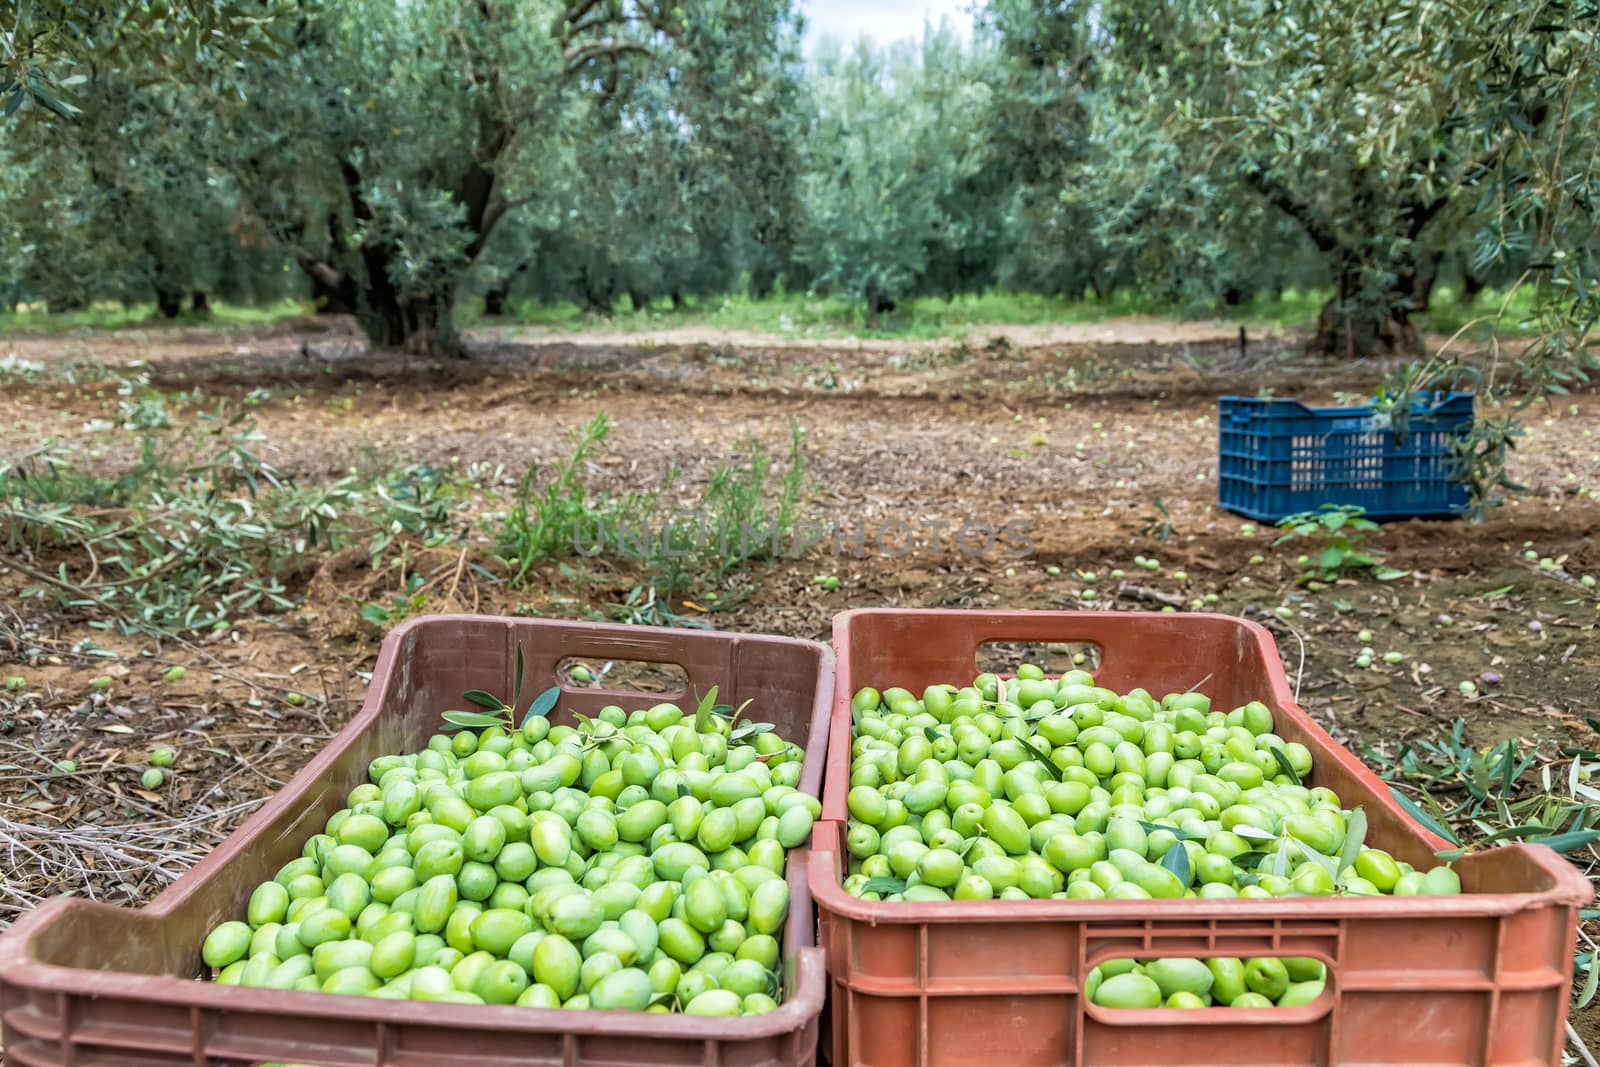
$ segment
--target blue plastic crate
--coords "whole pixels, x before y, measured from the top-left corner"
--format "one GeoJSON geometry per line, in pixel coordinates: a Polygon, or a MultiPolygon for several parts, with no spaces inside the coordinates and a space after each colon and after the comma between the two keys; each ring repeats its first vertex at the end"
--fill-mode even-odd
{"type": "Polygon", "coordinates": [[[1475,403],[1471,393],[1449,393],[1416,403],[1403,441],[1374,418],[1374,405],[1314,408],[1292,399],[1225,396],[1219,400],[1219,503],[1226,509],[1270,523],[1326,504],[1360,506],[1375,520],[1460,516],[1469,503],[1468,490],[1455,476],[1454,444],[1470,430],[1475,403]]]}

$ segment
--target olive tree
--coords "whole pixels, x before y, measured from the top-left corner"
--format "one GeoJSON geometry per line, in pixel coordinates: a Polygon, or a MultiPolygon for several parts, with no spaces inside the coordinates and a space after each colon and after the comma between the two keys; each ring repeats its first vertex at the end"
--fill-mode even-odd
{"type": "MultiPolygon", "coordinates": [[[[463,351],[452,317],[454,297],[511,214],[550,195],[548,158],[580,130],[573,113],[610,107],[624,129],[632,102],[666,86],[673,101],[666,122],[691,113],[684,101],[696,96],[729,102],[746,71],[736,60],[764,55],[759,44],[791,18],[788,3],[705,0],[676,4],[646,0],[415,0],[303,0],[292,27],[293,55],[283,63],[256,65],[244,101],[225,116],[237,175],[255,211],[272,223],[325,301],[354,311],[373,344],[445,354],[463,351]],[[722,66],[703,61],[708,48],[722,66]]],[[[636,152],[627,167],[648,167],[655,161],[636,152]]]]}
{"type": "MultiPolygon", "coordinates": [[[[0,116],[23,126],[72,120],[94,105],[88,87],[93,77],[115,77],[139,88],[212,76],[232,63],[280,55],[284,41],[273,32],[282,10],[277,0],[108,0],[13,0],[0,5],[0,116]]],[[[23,145],[34,131],[23,129],[23,145]]]]}
{"type": "Polygon", "coordinates": [[[903,42],[880,48],[864,40],[847,50],[829,42],[815,53],[811,77],[816,119],[808,141],[802,192],[806,214],[796,254],[817,289],[845,293],[862,302],[870,325],[899,300],[926,290],[932,262],[950,249],[969,243],[959,224],[960,189],[981,174],[987,157],[985,121],[991,90],[984,73],[992,68],[982,43],[967,48],[948,27],[929,31],[919,46],[903,42]]]}
{"type": "Polygon", "coordinates": [[[231,290],[255,291],[244,276],[278,266],[263,249],[245,250],[235,238],[238,228],[236,188],[211,154],[222,139],[210,112],[210,99],[238,88],[233,76],[242,65],[276,55],[275,6],[191,0],[69,3],[37,0],[0,9],[0,113],[6,116],[0,154],[12,240],[6,269],[14,298],[44,299],[53,310],[80,308],[96,299],[153,300],[166,315],[177,315],[187,298],[204,310],[210,289],[228,276],[231,290]]]}
{"type": "Polygon", "coordinates": [[[0,168],[12,187],[5,199],[19,245],[9,259],[21,299],[44,299],[53,311],[79,309],[98,299],[154,303],[166,316],[176,316],[188,300],[203,310],[229,259],[239,250],[232,232],[238,202],[230,183],[194,146],[205,142],[208,131],[203,116],[183,103],[184,91],[167,85],[134,90],[111,84],[90,89],[96,105],[74,117],[70,131],[58,129],[18,152],[12,144],[0,153],[0,168]]]}
{"type": "Polygon", "coordinates": [[[1531,76],[1501,78],[1519,64],[1502,46],[1522,27],[1533,66],[1562,49],[1520,5],[1498,0],[1347,0],[1055,0],[1041,4],[994,0],[990,20],[1003,41],[1015,84],[1043,99],[1043,115],[1069,134],[1054,166],[1035,167],[1028,181],[1046,192],[1036,202],[1072,208],[1114,262],[1135,262],[1152,250],[1232,289],[1227,270],[1234,264],[1273,269],[1258,249],[1270,245],[1279,262],[1313,256],[1333,294],[1322,310],[1310,347],[1325,353],[1416,352],[1420,344],[1413,313],[1425,309],[1437,263],[1483,216],[1482,200],[1531,144],[1552,142],[1550,125],[1559,110],[1531,76]],[[1061,199],[1047,196],[1053,181],[1061,199]]]}
{"type": "Polygon", "coordinates": [[[1242,46],[1230,40],[1203,42],[1214,71],[1259,71],[1251,96],[1225,88],[1217,115],[1185,114],[1184,119],[1204,145],[1225,149],[1246,186],[1297,224],[1328,262],[1336,290],[1320,316],[1310,347],[1323,352],[1417,351],[1421,347],[1411,312],[1425,308],[1424,238],[1432,224],[1496,170],[1515,146],[1519,128],[1539,127],[1549,114],[1543,100],[1487,97],[1480,89],[1472,36],[1452,30],[1454,13],[1426,3],[1384,3],[1304,4],[1265,16],[1257,23],[1265,31],[1242,46]]]}
{"type": "Polygon", "coordinates": [[[681,25],[672,49],[636,59],[630,92],[575,101],[561,135],[549,139],[558,148],[538,160],[540,199],[523,212],[516,232],[504,233],[491,249],[484,279],[498,304],[497,286],[518,283],[546,299],[573,299],[589,310],[605,312],[625,294],[636,308],[668,295],[677,304],[696,296],[729,292],[746,280],[758,295],[770,290],[788,255],[798,179],[802,67],[798,59],[798,23],[787,0],[747,1],[716,10],[710,6],[681,25]]]}

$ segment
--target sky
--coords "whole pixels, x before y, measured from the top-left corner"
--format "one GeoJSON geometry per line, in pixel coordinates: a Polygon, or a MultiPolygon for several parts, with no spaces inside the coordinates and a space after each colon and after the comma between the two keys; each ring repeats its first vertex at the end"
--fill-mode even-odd
{"type": "Polygon", "coordinates": [[[834,36],[848,43],[865,34],[881,44],[907,37],[920,39],[925,19],[937,23],[941,17],[948,17],[952,25],[964,33],[970,30],[972,0],[799,0],[798,6],[806,19],[806,41],[810,46],[823,36],[834,36]]]}

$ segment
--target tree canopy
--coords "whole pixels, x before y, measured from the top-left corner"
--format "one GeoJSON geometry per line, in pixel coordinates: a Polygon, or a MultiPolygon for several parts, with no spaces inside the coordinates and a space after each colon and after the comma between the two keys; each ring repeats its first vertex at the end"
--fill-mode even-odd
{"type": "Polygon", "coordinates": [[[69,308],[96,299],[150,299],[171,315],[216,293],[247,301],[303,292],[325,310],[354,313],[374,344],[459,353],[454,310],[469,299],[493,316],[520,300],[569,300],[594,310],[783,288],[846,296],[873,318],[911,297],[1005,289],[1096,298],[1129,288],[1195,315],[1296,286],[1329,293],[1310,346],[1333,355],[1420,351],[1416,322],[1442,280],[1467,298],[1486,285],[1537,287],[1551,371],[1582,348],[1594,318],[1596,37],[1600,13],[1588,0],[988,0],[969,38],[935,26],[917,43],[824,42],[802,57],[799,18],[790,0],[260,0],[0,3],[0,197],[0,294],[69,308]]]}

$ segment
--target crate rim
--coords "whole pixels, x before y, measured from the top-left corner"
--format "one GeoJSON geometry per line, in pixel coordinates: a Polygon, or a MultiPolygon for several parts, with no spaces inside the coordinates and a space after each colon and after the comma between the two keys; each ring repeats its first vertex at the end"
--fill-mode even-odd
{"type": "MultiPolygon", "coordinates": [[[[682,1014],[533,1008],[510,1005],[464,1005],[429,1002],[425,1018],[411,1001],[225,985],[198,977],[72,967],[38,960],[32,946],[44,932],[94,909],[159,922],[200,890],[234,854],[230,844],[252,842],[282,813],[314,801],[309,788],[383,715],[385,686],[369,685],[361,707],[302,768],[197,863],[142,907],[130,908],[70,895],[56,895],[26,912],[0,935],[0,985],[25,994],[45,993],[58,998],[63,1010],[50,1035],[24,1034],[57,1042],[71,1038],[71,1003],[80,997],[184,1008],[198,1021],[204,1011],[236,1016],[293,1017],[339,1023],[615,1038],[653,1038],[723,1044],[751,1043],[801,1032],[819,1021],[827,994],[826,952],[817,942],[814,908],[809,901],[809,851],[803,845],[788,852],[791,907],[783,928],[782,961],[794,961],[794,983],[776,1009],[756,1016],[702,1017],[682,1014]]],[[[536,619],[465,613],[442,613],[417,617],[393,628],[385,637],[372,672],[374,683],[393,675],[405,637],[415,630],[454,622],[576,631],[619,643],[618,658],[668,663],[649,657],[651,635],[671,635],[672,639],[805,648],[817,655],[819,684],[813,698],[811,736],[821,735],[821,750],[807,749],[807,765],[815,755],[825,772],[835,660],[828,644],[803,638],[718,630],[695,630],[561,619],[536,619]]],[[[635,692],[584,689],[588,695],[652,696],[635,692]]],[[[819,801],[823,775],[817,775],[819,801]]]]}
{"type": "Polygon", "coordinates": [[[1178,922],[1318,920],[1332,921],[1349,918],[1396,919],[1415,912],[1460,917],[1502,917],[1553,904],[1580,906],[1593,900],[1596,891],[1589,880],[1547,846],[1521,843],[1501,847],[1525,852],[1556,884],[1536,893],[1511,894],[1469,893],[1445,897],[1345,896],[1244,899],[1094,900],[868,901],[849,895],[838,881],[841,823],[829,820],[814,831],[808,875],[812,898],[829,911],[875,925],[936,923],[949,924],[964,921],[1057,922],[1065,919],[1120,921],[1138,924],[1154,920],[1178,922]],[[1421,907],[1405,905],[1421,900],[1421,907]]]}
{"type": "MultiPolygon", "coordinates": [[[[830,817],[825,803],[823,820],[813,834],[809,877],[812,896],[818,906],[872,924],[938,922],[985,918],[1040,922],[1071,918],[1139,921],[1249,919],[1254,916],[1241,913],[1241,900],[1176,899],[1152,908],[1150,901],[1090,900],[871,902],[848,895],[838,879],[840,847],[847,821],[830,817]]],[[[1513,849],[1521,852],[1552,879],[1550,888],[1528,893],[1465,893],[1455,896],[1353,898],[1349,897],[1251,899],[1246,906],[1264,919],[1396,918],[1418,911],[1456,916],[1504,916],[1555,904],[1580,906],[1593,900],[1597,891],[1589,879],[1548,846],[1515,842],[1486,852],[1513,849]]],[[[1174,622],[1174,613],[1148,611],[929,609],[923,608],[857,608],[835,615],[833,635],[836,661],[845,658],[841,646],[854,619],[871,617],[930,618],[941,617],[999,617],[1015,631],[1014,636],[991,636],[987,640],[1042,640],[1025,632],[1030,622],[1040,620],[1087,622],[1114,616],[1120,619],[1174,622]]],[[[1344,746],[1338,744],[1299,704],[1280,670],[1269,679],[1269,697],[1281,708],[1298,714],[1359,777],[1365,777],[1380,797],[1389,790],[1386,783],[1344,746]]],[[[1268,664],[1280,662],[1271,632],[1257,622],[1218,612],[1187,612],[1181,618],[1215,620],[1240,629],[1256,645],[1268,664]]],[[[853,725],[843,671],[835,677],[835,719],[853,725]]],[[[1454,846],[1406,815],[1407,823],[1435,851],[1454,846]]],[[[848,762],[850,746],[845,744],[843,758],[848,762]]]]}
{"type": "MultiPolygon", "coordinates": [[[[57,921],[69,921],[73,912],[93,908],[120,912],[145,911],[60,895],[29,911],[0,937],[0,970],[10,973],[26,967],[25,989],[74,996],[114,996],[123,1000],[249,1015],[290,1016],[361,1023],[440,1026],[453,1028],[541,1033],[563,1032],[592,1036],[640,1036],[697,1040],[760,1039],[794,1032],[814,1021],[822,1009],[827,979],[824,949],[812,942],[793,950],[796,966],[795,988],[776,1010],[754,1016],[700,1017],[681,1014],[520,1007],[515,1005],[464,1005],[428,1002],[427,1019],[419,1018],[415,1002],[256,987],[236,987],[202,979],[73,968],[37,961],[30,951],[35,936],[57,921]]],[[[791,871],[790,882],[808,880],[810,859],[806,848],[790,851],[790,862],[806,870],[791,871]]],[[[785,937],[791,936],[794,923],[786,920],[785,937]]]]}
{"type": "MultiPolygon", "coordinates": [[[[613,640],[632,635],[646,639],[652,634],[671,634],[675,639],[690,635],[692,640],[721,638],[732,642],[809,648],[816,652],[831,677],[836,663],[831,645],[809,639],[718,630],[696,630],[577,620],[539,619],[460,613],[442,613],[416,617],[393,628],[385,637],[371,675],[375,681],[394,670],[404,638],[414,630],[454,622],[527,626],[553,625],[613,640]]],[[[183,876],[162,889],[141,911],[160,916],[180,906],[214,867],[220,867],[227,858],[224,847],[232,838],[252,836],[301,798],[301,785],[314,782],[338,760],[342,747],[334,743],[347,732],[354,737],[382,714],[382,693],[377,686],[369,685],[360,710],[339,730],[305,766],[183,876]]],[[[830,713],[831,696],[820,687],[813,701],[813,734],[818,733],[815,720],[830,713]]],[[[830,731],[823,730],[823,751],[816,756],[808,745],[805,762],[820,758],[823,773],[818,776],[818,798],[820,802],[826,769],[826,739],[830,731]]],[[[591,695],[640,696],[629,691],[584,690],[591,695]]]]}
{"type": "MultiPolygon", "coordinates": [[[[1310,405],[1296,397],[1280,396],[1261,397],[1238,394],[1220,394],[1218,398],[1219,403],[1226,402],[1261,404],[1294,404],[1312,412],[1357,411],[1374,405],[1379,398],[1374,397],[1355,405],[1310,405]]],[[[1436,406],[1463,398],[1476,400],[1477,392],[1463,390],[1430,390],[1417,393],[1412,405],[1428,404],[1436,406]]]]}

